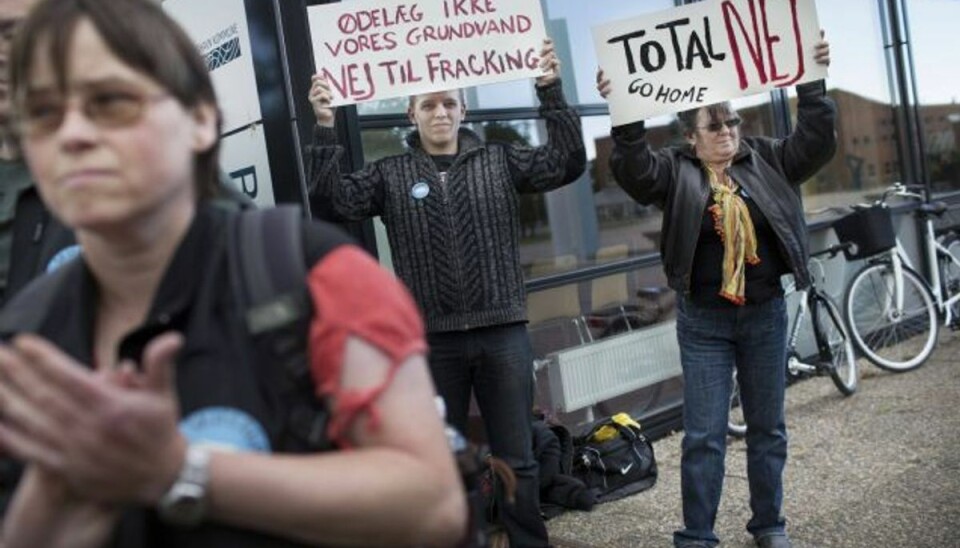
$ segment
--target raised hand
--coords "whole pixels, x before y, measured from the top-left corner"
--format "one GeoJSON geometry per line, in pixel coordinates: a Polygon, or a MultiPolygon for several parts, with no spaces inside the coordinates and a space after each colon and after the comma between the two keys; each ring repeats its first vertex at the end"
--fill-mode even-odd
{"type": "Polygon", "coordinates": [[[825,38],[825,32],[821,28],[820,35],[820,40],[815,44],[814,59],[817,63],[828,67],[830,63],[830,50],[829,43],[825,38]]]}
{"type": "Polygon", "coordinates": [[[124,372],[120,383],[116,374],[97,372],[85,367],[44,339],[31,335],[20,335],[8,346],[0,347],[0,448],[19,459],[41,467],[63,480],[74,494],[94,501],[149,504],[155,503],[177,477],[185,455],[186,441],[178,429],[179,412],[174,383],[174,359],[183,344],[181,335],[169,332],[153,339],[144,352],[142,372],[124,372]]]}
{"type": "Polygon", "coordinates": [[[329,83],[327,79],[318,74],[312,76],[312,82],[308,98],[314,112],[318,125],[325,127],[334,127],[335,121],[335,109],[331,105],[333,96],[329,83]]]}
{"type": "Polygon", "coordinates": [[[612,85],[610,80],[605,77],[604,72],[602,68],[598,68],[596,78],[596,87],[598,91],[602,98],[606,99],[612,91],[612,85]]]}
{"type": "Polygon", "coordinates": [[[554,42],[549,38],[545,38],[543,42],[543,46],[540,53],[540,68],[547,72],[535,80],[538,87],[544,87],[549,85],[556,81],[560,78],[561,62],[555,51],[554,42]]]}

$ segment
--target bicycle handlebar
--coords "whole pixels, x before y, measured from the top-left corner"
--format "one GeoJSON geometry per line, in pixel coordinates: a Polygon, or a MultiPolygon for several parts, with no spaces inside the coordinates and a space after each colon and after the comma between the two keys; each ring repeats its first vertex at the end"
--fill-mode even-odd
{"type": "Polygon", "coordinates": [[[810,259],[825,255],[828,255],[828,259],[834,257],[840,253],[853,246],[853,242],[843,242],[818,251],[810,253],[810,259]]]}
{"type": "Polygon", "coordinates": [[[887,200],[892,196],[896,196],[926,202],[926,197],[922,193],[926,188],[921,185],[906,185],[902,183],[894,183],[883,191],[881,197],[870,203],[861,203],[853,204],[848,207],[854,211],[866,209],[873,207],[882,206],[886,205],[887,200]]]}
{"type": "Polygon", "coordinates": [[[890,196],[897,196],[925,201],[925,196],[917,191],[921,191],[925,188],[921,185],[905,185],[902,183],[894,183],[885,190],[879,200],[875,201],[873,205],[878,205],[885,204],[887,200],[890,196]]]}

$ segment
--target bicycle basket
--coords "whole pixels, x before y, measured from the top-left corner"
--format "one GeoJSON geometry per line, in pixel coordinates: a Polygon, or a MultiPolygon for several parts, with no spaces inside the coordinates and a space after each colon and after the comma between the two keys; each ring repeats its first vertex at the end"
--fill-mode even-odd
{"type": "Polygon", "coordinates": [[[850,242],[855,245],[845,249],[844,254],[848,260],[856,260],[873,256],[895,247],[896,239],[890,209],[880,204],[869,208],[860,209],[836,221],[833,226],[840,242],[850,242]]]}

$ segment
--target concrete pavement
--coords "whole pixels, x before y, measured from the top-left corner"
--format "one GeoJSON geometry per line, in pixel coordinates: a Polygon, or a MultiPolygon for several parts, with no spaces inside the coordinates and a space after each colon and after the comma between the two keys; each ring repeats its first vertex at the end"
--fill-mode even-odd
{"type": "MultiPolygon", "coordinates": [[[[841,396],[828,377],[816,378],[791,386],[787,394],[787,416],[790,445],[785,481],[785,513],[794,548],[885,547],[909,548],[960,547],[960,335],[944,329],[934,356],[918,370],[892,375],[861,359],[862,380],[858,392],[848,399],[841,396]]],[[[660,474],[656,487],[632,497],[597,506],[592,512],[568,512],[548,522],[552,542],[559,548],[635,548],[672,546],[672,534],[682,519],[679,489],[679,447],[682,433],[676,433],[654,443],[660,474]]],[[[745,442],[734,440],[728,444],[727,475],[716,528],[722,546],[741,548],[755,546],[745,527],[750,516],[745,468],[745,442]]]]}

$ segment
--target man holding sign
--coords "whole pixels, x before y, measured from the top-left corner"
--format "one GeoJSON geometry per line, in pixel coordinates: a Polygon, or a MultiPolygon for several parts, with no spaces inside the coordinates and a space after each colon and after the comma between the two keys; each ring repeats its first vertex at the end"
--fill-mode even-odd
{"type": "Polygon", "coordinates": [[[519,221],[517,215],[520,194],[545,192],[575,181],[585,169],[585,153],[579,116],[565,102],[559,79],[560,65],[551,40],[546,39],[537,62],[543,74],[535,80],[541,115],[546,121],[547,142],[541,146],[485,144],[477,134],[460,126],[466,112],[463,89],[418,94],[409,98],[408,116],[415,129],[407,138],[408,152],[380,160],[355,173],[343,175],[338,171],[342,150],[337,144],[332,107],[334,91],[320,68],[309,94],[317,120],[313,145],[307,149],[313,208],[338,221],[359,221],[380,215],[386,225],[397,275],[408,285],[425,315],[431,352],[430,367],[438,391],[446,402],[449,422],[462,431],[466,430],[471,390],[476,395],[493,454],[509,463],[518,477],[515,502],[506,501],[502,492],[496,493],[501,517],[512,547],[547,547],[547,534],[538,505],[538,470],[532,453],[533,357],[526,328],[526,299],[519,257],[519,221]]]}
{"type": "MultiPolygon", "coordinates": [[[[797,86],[798,102],[797,125],[786,138],[740,137],[740,118],[728,101],[681,112],[678,116],[687,144],[653,151],[647,142],[643,120],[613,127],[611,169],[616,181],[640,204],[656,204],[663,210],[661,256],[669,284],[678,294],[677,332],[684,379],[684,437],[682,445],[681,480],[684,528],[673,535],[678,548],[713,547],[720,541],[713,530],[723,483],[727,422],[734,367],[737,375],[747,429],[747,469],[753,515],[746,527],[761,548],[789,548],[782,513],[782,474],[787,454],[787,436],[784,417],[786,314],[780,275],[792,272],[799,289],[809,284],[806,224],[798,186],[831,160],[836,148],[834,103],[826,97],[823,79],[797,86]]],[[[825,68],[829,63],[829,46],[822,38],[810,48],[813,62],[825,68]]],[[[599,71],[597,89],[606,98],[616,84],[599,71]]]]}

